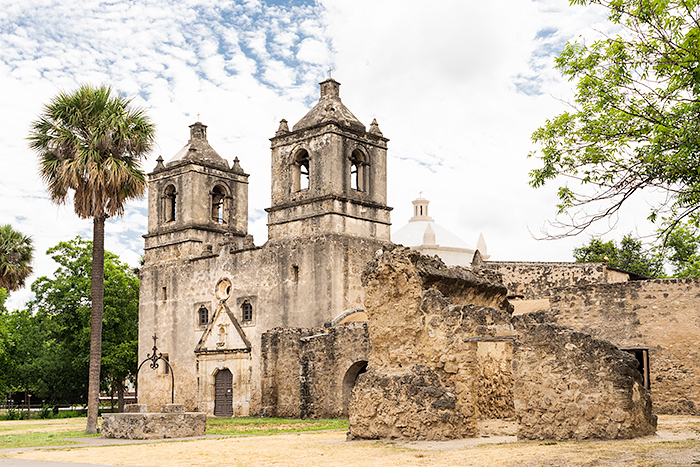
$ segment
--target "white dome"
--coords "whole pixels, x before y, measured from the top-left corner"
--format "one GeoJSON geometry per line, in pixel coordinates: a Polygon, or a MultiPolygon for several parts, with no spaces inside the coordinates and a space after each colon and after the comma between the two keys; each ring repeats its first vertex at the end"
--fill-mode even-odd
{"type": "MultiPolygon", "coordinates": [[[[392,242],[396,244],[401,244],[407,247],[418,247],[425,244],[426,231],[430,227],[434,233],[435,241],[430,245],[437,245],[447,247],[469,249],[468,245],[457,236],[435,222],[423,221],[414,221],[407,224],[392,234],[392,242]]],[[[430,236],[430,231],[427,235],[430,236]]]]}
{"type": "MultiPolygon", "coordinates": [[[[412,202],[414,206],[414,215],[407,224],[392,234],[392,242],[406,246],[427,255],[437,255],[448,265],[470,266],[476,249],[471,248],[459,237],[435,222],[428,214],[429,201],[421,196],[412,202]]],[[[486,254],[486,245],[482,235],[480,235],[477,246],[483,259],[488,259],[489,255],[486,254]]]]}

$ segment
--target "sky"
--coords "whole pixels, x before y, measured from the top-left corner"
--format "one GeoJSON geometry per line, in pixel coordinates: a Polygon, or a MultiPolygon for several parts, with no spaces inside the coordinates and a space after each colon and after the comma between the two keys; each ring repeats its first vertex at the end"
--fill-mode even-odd
{"type": "MultiPolygon", "coordinates": [[[[572,261],[572,250],[596,234],[619,240],[625,232],[648,233],[646,200],[638,200],[609,225],[602,225],[581,236],[560,240],[538,240],[556,213],[556,182],[539,189],[530,188],[528,173],[539,165],[530,135],[547,120],[568,109],[575,85],[562,79],[552,64],[567,41],[589,41],[611,28],[601,8],[570,6],[568,0],[352,0],[164,0],[0,1],[0,225],[8,223],[33,239],[36,250],[32,280],[52,273],[58,266],[45,253],[48,248],[78,235],[91,240],[92,221],[77,218],[71,205],[52,205],[39,178],[36,154],[29,149],[26,138],[32,122],[57,92],[75,90],[81,83],[104,84],[132,99],[132,105],[145,109],[157,126],[156,145],[142,167],[151,173],[160,154],[166,161],[188,142],[190,125],[199,119],[208,126],[208,141],[229,163],[237,156],[249,179],[249,230],[258,246],[266,242],[266,208],[270,203],[270,141],[283,118],[295,124],[318,101],[319,83],[330,75],[339,82],[342,101],[367,128],[375,117],[388,143],[388,197],[394,231],[406,224],[412,213],[411,201],[421,194],[430,200],[430,216],[472,246],[482,232],[492,260],[525,261],[572,261]]],[[[107,221],[105,247],[130,265],[139,264],[147,221],[146,198],[128,203],[124,216],[107,221]]],[[[32,296],[29,286],[10,295],[9,308],[19,308],[32,296]]]]}

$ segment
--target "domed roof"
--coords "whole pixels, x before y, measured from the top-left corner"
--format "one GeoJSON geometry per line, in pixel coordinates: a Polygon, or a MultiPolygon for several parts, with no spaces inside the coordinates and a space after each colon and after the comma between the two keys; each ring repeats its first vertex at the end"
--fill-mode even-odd
{"type": "MultiPolygon", "coordinates": [[[[427,254],[437,254],[449,265],[459,264],[464,265],[469,265],[475,250],[467,245],[462,239],[434,221],[428,214],[428,200],[421,196],[413,201],[414,209],[414,215],[409,222],[391,235],[392,243],[401,244],[407,247],[415,249],[427,254]]],[[[481,234],[477,243],[477,248],[484,259],[490,257],[486,253],[486,244],[481,234]]]]}
{"type": "Polygon", "coordinates": [[[340,83],[331,78],[320,83],[321,93],[318,103],[300,120],[293,127],[293,131],[304,129],[331,122],[350,129],[364,133],[366,128],[343,104],[339,96],[339,89],[340,83]]]}
{"type": "Polygon", "coordinates": [[[182,161],[193,162],[200,162],[227,170],[229,169],[227,161],[220,156],[208,143],[206,135],[206,128],[208,127],[200,122],[197,122],[190,126],[190,139],[186,145],[174,156],[165,165],[170,166],[182,161]]]}
{"type": "Polygon", "coordinates": [[[392,243],[401,244],[407,247],[418,247],[422,245],[434,245],[471,250],[468,245],[457,236],[445,228],[435,222],[425,221],[412,221],[391,235],[392,243]]]}

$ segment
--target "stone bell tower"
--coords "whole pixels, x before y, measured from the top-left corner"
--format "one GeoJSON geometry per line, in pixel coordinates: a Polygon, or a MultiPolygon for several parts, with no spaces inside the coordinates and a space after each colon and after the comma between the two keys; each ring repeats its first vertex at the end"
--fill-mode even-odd
{"type": "Polygon", "coordinates": [[[237,157],[232,167],[208,144],[206,131],[208,127],[199,121],[190,126],[190,138],[186,145],[166,163],[159,157],[155,169],[149,176],[149,202],[148,231],[145,248],[147,264],[151,261],[197,256],[209,253],[223,244],[236,244],[240,246],[253,241],[247,234],[248,212],[248,174],[243,172],[237,157]],[[152,258],[152,250],[158,250],[158,258],[152,258]]]}
{"type": "Polygon", "coordinates": [[[320,84],[321,94],[318,102],[290,131],[286,120],[282,120],[272,143],[271,206],[268,210],[268,238],[273,240],[331,233],[388,241],[390,237],[390,209],[387,205],[386,160],[388,139],[383,136],[375,120],[368,130],[342,103],[339,94],[340,83],[330,78],[320,84]]]}

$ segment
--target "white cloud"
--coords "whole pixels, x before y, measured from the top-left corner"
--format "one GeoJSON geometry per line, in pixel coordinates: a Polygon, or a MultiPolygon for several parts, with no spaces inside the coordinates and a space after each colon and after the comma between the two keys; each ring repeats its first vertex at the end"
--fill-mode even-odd
{"type": "MultiPolygon", "coordinates": [[[[37,250],[35,269],[42,276],[56,268],[43,253],[49,247],[78,234],[91,238],[91,222],[77,219],[70,208],[51,205],[38,178],[35,155],[29,151],[25,139],[31,121],[59,90],[72,90],[81,82],[108,83],[146,109],[157,124],[157,146],[143,167],[150,172],[159,154],[168,160],[188,141],[188,126],[199,117],[209,128],[210,143],[229,162],[237,155],[250,176],[250,229],[259,245],[266,237],[264,208],[269,205],[269,141],[282,117],[295,124],[318,98],[318,82],[326,78],[329,65],[340,82],[343,101],[366,126],[375,116],[389,141],[389,197],[394,225],[400,228],[410,216],[410,202],[420,189],[432,200],[431,215],[472,244],[483,231],[493,258],[520,260],[569,260],[571,248],[586,239],[543,243],[532,240],[528,228],[535,231],[554,214],[555,188],[532,190],[527,184],[527,174],[538,162],[525,157],[531,150],[530,134],[547,118],[562,110],[562,104],[551,96],[567,98],[571,88],[551,68],[553,54],[570,38],[592,38],[605,27],[599,10],[570,6],[560,1],[495,0],[490,2],[471,0],[417,1],[323,0],[313,5],[276,6],[260,1],[169,0],[87,1],[77,4],[47,0],[27,0],[4,5],[0,13],[0,116],[2,152],[0,223],[10,223],[35,239],[37,250]]],[[[111,219],[107,229],[107,247],[136,266],[146,228],[145,200],[131,202],[123,219],[111,219]]],[[[28,296],[28,288],[11,296],[11,306],[20,306],[28,296]]]]}

